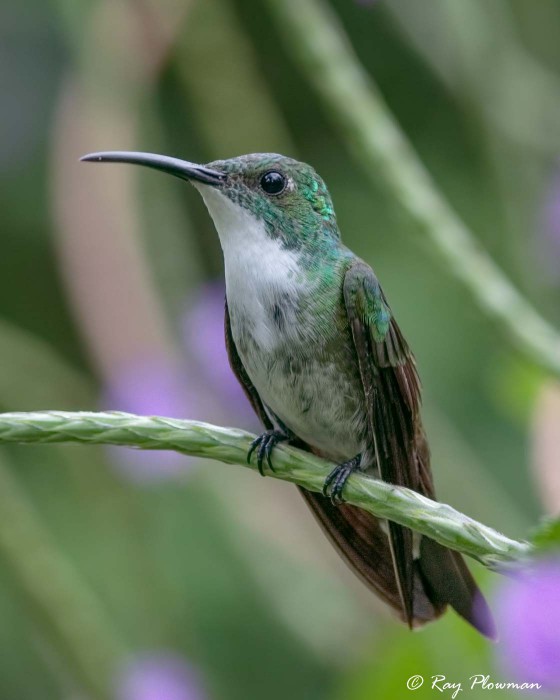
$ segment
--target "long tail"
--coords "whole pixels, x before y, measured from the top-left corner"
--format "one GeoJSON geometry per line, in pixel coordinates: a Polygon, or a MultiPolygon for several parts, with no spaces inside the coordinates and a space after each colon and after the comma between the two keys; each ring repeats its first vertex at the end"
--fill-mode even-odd
{"type": "MultiPolygon", "coordinates": [[[[350,505],[333,506],[329,498],[299,488],[302,494],[319,522],[341,555],[351,567],[377,595],[391,607],[403,621],[407,621],[398,590],[388,539],[377,518],[362,510],[350,505]]],[[[421,538],[419,558],[414,560],[413,601],[413,626],[420,626],[441,616],[449,604],[468,622],[484,635],[492,639],[496,639],[496,631],[490,610],[460,554],[444,547],[426,537],[421,538]]]]}

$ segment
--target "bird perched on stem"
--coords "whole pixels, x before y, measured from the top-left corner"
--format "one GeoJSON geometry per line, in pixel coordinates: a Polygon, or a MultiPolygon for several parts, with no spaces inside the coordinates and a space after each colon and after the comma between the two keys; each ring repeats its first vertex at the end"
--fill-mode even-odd
{"type": "Polygon", "coordinates": [[[354,470],[364,470],[394,485],[405,486],[434,499],[429,453],[420,415],[420,385],[415,361],[372,269],[342,243],[329,191],[311,166],[277,154],[253,154],[201,165],[159,155],[130,152],[105,152],[84,156],[85,161],[132,163],[163,171],[191,182],[201,193],[218,232],[224,256],[226,284],[225,335],[231,366],[266,430],[253,443],[247,459],[254,454],[259,470],[273,469],[273,449],[279,442],[288,441],[336,463],[320,494],[300,490],[334,545],[354,570],[412,629],[439,617],[449,605],[484,635],[495,638],[494,623],[485,601],[460,554],[393,522],[383,521],[343,501],[344,483],[354,470]]]}

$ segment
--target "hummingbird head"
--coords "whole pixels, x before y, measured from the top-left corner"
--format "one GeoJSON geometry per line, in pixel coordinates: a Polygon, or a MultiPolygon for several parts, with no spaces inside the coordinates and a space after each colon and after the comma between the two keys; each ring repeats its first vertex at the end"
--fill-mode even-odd
{"type": "Polygon", "coordinates": [[[240,245],[256,221],[270,238],[276,239],[283,247],[294,250],[312,247],[325,247],[339,242],[339,234],[331,198],[324,182],[311,166],[278,154],[250,154],[200,165],[165,156],[131,152],[103,152],[84,156],[82,160],[96,162],[114,162],[138,164],[166,172],[191,182],[201,193],[218,230],[223,246],[234,241],[240,245]]]}

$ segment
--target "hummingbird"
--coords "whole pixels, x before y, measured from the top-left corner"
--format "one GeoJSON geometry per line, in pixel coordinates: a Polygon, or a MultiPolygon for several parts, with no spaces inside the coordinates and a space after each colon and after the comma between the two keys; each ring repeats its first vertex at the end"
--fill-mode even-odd
{"type": "Polygon", "coordinates": [[[88,154],[83,161],[138,164],[187,180],[200,192],[217,230],[223,252],[226,287],[225,318],[225,341],[232,369],[265,430],[250,446],[248,461],[254,453],[259,472],[273,468],[273,450],[281,441],[293,444],[337,464],[325,480],[322,494],[299,489],[334,546],[354,571],[411,629],[441,617],[448,605],[485,636],[497,637],[490,609],[460,554],[395,523],[386,521],[344,502],[343,489],[349,475],[358,470],[435,499],[428,444],[420,415],[421,387],[415,359],[396,321],[381,286],[371,267],[342,243],[331,196],[323,180],[310,165],[279,154],[250,154],[200,165],[172,157],[147,153],[114,151],[88,154]]]}

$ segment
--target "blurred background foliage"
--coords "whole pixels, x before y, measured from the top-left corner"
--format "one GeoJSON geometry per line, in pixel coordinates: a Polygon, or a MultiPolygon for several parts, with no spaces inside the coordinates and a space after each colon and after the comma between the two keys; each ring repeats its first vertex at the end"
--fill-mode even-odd
{"type": "MultiPolygon", "coordinates": [[[[560,510],[560,389],[504,339],[464,289],[401,220],[381,188],[372,187],[286,49],[272,15],[256,0],[5,0],[0,6],[0,210],[3,218],[0,269],[0,410],[108,408],[202,419],[257,430],[257,423],[227,368],[222,335],[222,261],[216,234],[197,194],[182,183],[134,168],[80,166],[78,156],[99,149],[158,151],[201,162],[257,151],[279,151],[313,163],[330,187],[345,242],[375,267],[418,359],[425,390],[425,411],[440,499],[513,536],[523,536],[540,515],[560,510]]],[[[0,699],[95,698],[96,682],[81,677],[73,651],[60,643],[56,625],[74,623],[81,646],[117,700],[328,698],[339,700],[405,697],[408,676],[441,674],[463,682],[476,673],[501,674],[494,649],[452,615],[416,635],[398,626],[340,563],[292,487],[235,468],[204,464],[172,454],[150,454],[65,446],[2,448],[0,461],[0,699]],[[48,617],[40,602],[52,566],[85,597],[86,623],[54,592],[48,617]],[[96,638],[86,622],[101,615],[105,631],[96,638]]],[[[560,7],[555,0],[424,0],[330,0],[357,53],[448,200],[511,279],[552,322],[560,325],[560,7]]],[[[477,568],[476,573],[490,596],[498,578],[477,568]]],[[[413,697],[429,697],[424,686],[413,697]]]]}

